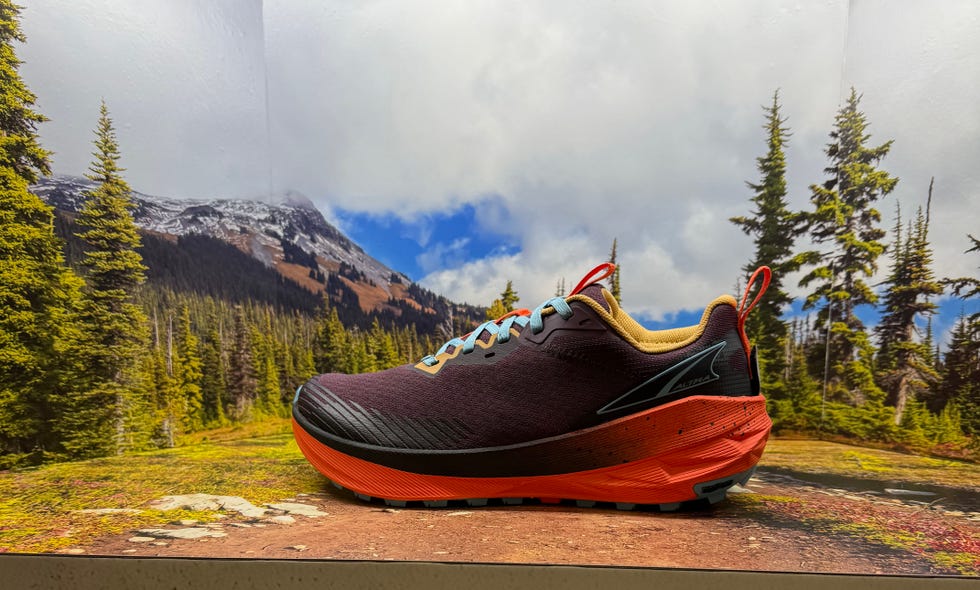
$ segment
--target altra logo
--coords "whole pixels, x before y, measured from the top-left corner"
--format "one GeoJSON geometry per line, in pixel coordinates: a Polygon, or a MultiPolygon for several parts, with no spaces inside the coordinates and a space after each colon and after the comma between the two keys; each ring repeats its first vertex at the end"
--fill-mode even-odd
{"type": "Polygon", "coordinates": [[[713,368],[713,364],[720,353],[726,347],[726,341],[717,343],[702,351],[681,361],[634,388],[599,410],[597,414],[604,414],[636,406],[719,379],[713,368]]]}

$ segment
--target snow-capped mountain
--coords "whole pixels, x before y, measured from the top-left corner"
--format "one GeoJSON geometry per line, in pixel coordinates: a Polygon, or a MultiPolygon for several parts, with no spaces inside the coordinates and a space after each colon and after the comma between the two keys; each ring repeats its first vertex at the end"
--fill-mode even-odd
{"type": "MultiPolygon", "coordinates": [[[[404,286],[411,282],[405,275],[389,268],[369,255],[326,220],[309,199],[297,193],[286,193],[277,203],[238,199],[211,199],[193,200],[154,196],[132,191],[132,197],[135,204],[134,220],[142,230],[173,236],[200,234],[215,237],[230,243],[291,279],[313,291],[321,290],[324,282],[316,277],[338,272],[360,287],[355,288],[365,311],[376,308],[390,297],[404,298],[404,286]]],[[[55,208],[69,212],[77,212],[84,201],[84,192],[93,189],[96,184],[86,178],[56,175],[40,180],[31,190],[55,208]]]]}

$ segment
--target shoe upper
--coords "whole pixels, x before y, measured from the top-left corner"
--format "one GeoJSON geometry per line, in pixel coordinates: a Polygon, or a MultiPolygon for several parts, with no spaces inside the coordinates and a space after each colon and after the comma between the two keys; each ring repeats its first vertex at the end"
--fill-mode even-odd
{"type": "Polygon", "coordinates": [[[471,352],[457,344],[422,362],[362,375],[326,374],[314,377],[298,392],[293,411],[298,422],[341,440],[364,445],[398,449],[455,450],[488,448],[519,444],[569,433],[693,395],[748,396],[759,392],[750,372],[749,359],[734,298],[723,295],[708,305],[698,326],[657,331],[646,330],[620,308],[610,293],[596,283],[565,299],[571,313],[557,313],[549,306],[540,312],[541,325],[510,326],[510,338],[501,343],[488,329],[481,332],[471,352]]]}

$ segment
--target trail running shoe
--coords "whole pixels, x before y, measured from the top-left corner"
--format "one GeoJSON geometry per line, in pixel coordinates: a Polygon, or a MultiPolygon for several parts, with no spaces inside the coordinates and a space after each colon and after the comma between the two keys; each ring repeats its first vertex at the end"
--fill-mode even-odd
{"type": "Polygon", "coordinates": [[[531,311],[523,309],[482,325],[468,335],[450,340],[437,352],[416,363],[365,375],[325,374],[313,378],[298,390],[293,405],[294,435],[307,460],[337,486],[350,489],[361,499],[380,498],[395,506],[418,500],[429,506],[445,506],[449,500],[466,500],[471,505],[483,505],[493,497],[513,505],[529,498],[550,502],[575,499],[582,507],[608,501],[623,509],[652,503],[668,511],[691,499],[719,501],[733,484],[746,482],[763,451],[771,426],[760,390],[754,353],[744,331],[745,319],[768,285],[771,271],[763,266],[753,275],[740,306],[732,296],[720,296],[708,305],[698,325],[658,331],[647,330],[622,310],[610,293],[596,282],[612,273],[613,265],[604,264],[591,271],[567,297],[552,298],[531,311]],[[749,293],[760,274],[762,282],[754,301],[748,303],[749,293]]]}

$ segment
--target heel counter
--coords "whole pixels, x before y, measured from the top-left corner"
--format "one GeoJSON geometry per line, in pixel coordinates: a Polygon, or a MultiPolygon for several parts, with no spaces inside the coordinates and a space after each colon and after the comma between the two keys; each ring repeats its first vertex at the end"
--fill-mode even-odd
{"type": "Polygon", "coordinates": [[[752,347],[749,356],[750,385],[751,387],[752,395],[759,395],[761,392],[761,384],[759,364],[756,347],[752,347]]]}

